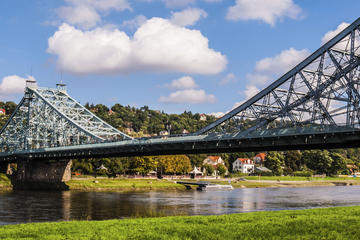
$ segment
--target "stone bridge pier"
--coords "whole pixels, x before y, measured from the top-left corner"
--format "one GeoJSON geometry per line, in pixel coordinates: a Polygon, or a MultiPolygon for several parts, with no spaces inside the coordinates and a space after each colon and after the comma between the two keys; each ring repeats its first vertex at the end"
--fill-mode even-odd
{"type": "Polygon", "coordinates": [[[68,190],[69,188],[65,183],[71,179],[71,168],[72,160],[51,161],[21,160],[17,164],[17,170],[11,177],[11,181],[14,189],[29,190],[68,190]]]}

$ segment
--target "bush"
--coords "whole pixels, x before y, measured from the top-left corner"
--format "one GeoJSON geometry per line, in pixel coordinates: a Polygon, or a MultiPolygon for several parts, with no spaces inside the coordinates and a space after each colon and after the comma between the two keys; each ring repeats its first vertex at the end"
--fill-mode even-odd
{"type": "Polygon", "coordinates": [[[295,171],[294,173],[293,171],[293,176],[304,177],[310,177],[314,174],[313,173],[312,171],[295,171]]]}

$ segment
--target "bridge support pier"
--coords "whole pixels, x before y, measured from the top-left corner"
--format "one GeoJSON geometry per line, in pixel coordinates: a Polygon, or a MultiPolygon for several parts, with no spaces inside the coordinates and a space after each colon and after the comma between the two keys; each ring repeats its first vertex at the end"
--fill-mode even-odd
{"type": "Polygon", "coordinates": [[[72,160],[54,161],[39,161],[34,160],[30,161],[18,161],[17,166],[17,171],[11,178],[13,189],[30,190],[68,190],[69,188],[65,182],[71,179],[71,168],[72,160]]]}
{"type": "Polygon", "coordinates": [[[3,173],[7,175],[11,175],[12,173],[12,169],[10,163],[0,163],[0,173],[3,173]]]}

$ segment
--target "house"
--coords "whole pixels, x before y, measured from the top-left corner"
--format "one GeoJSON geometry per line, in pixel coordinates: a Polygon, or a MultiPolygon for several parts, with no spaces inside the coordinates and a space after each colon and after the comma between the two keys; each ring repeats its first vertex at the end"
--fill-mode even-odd
{"type": "Polygon", "coordinates": [[[248,158],[238,158],[233,162],[232,167],[233,165],[233,172],[250,173],[252,173],[254,170],[254,164],[253,160],[252,160],[248,158]]]}
{"type": "Polygon", "coordinates": [[[266,154],[264,153],[259,153],[253,157],[253,160],[255,164],[260,164],[261,166],[264,162],[266,157],[266,154]]]}
{"type": "Polygon", "coordinates": [[[200,114],[200,121],[206,121],[207,119],[207,118],[206,114],[200,114]]]}
{"type": "Polygon", "coordinates": [[[6,113],[5,109],[0,108],[0,115],[6,115],[6,113]]]}
{"type": "Polygon", "coordinates": [[[223,160],[220,156],[209,156],[203,160],[203,165],[208,164],[213,166],[214,168],[219,164],[225,165],[224,161],[223,160]]]}
{"type": "Polygon", "coordinates": [[[113,115],[114,113],[111,109],[108,111],[108,115],[113,115]]]}
{"type": "MultiPolygon", "coordinates": [[[[211,165],[214,169],[215,170],[213,175],[216,176],[218,175],[218,170],[217,170],[219,165],[223,165],[226,169],[226,173],[224,174],[228,174],[228,171],[225,165],[225,163],[223,159],[219,156],[209,156],[203,160],[203,165],[207,165],[205,164],[211,165]]],[[[205,173],[205,168],[203,168],[203,172],[205,173]]]]}

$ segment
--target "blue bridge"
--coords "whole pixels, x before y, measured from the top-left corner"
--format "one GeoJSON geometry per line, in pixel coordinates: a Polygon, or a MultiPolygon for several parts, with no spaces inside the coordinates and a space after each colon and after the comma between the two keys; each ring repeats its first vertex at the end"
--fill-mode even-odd
{"type": "Polygon", "coordinates": [[[56,88],[39,88],[34,81],[28,81],[24,96],[11,116],[0,132],[0,164],[18,163],[18,169],[24,169],[18,173],[18,180],[29,179],[27,173],[46,168],[52,162],[58,165],[50,171],[58,171],[60,162],[64,162],[63,169],[68,168],[70,159],[104,157],[204,153],[261,151],[268,150],[313,149],[360,147],[360,35],[360,18],[270,85],[208,126],[195,133],[146,138],[133,138],[114,128],[100,119],[67,94],[66,85],[58,84],[56,88]],[[36,163],[41,167],[33,167],[36,163]]]}

